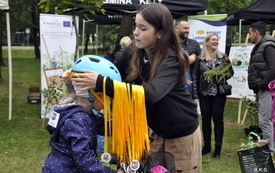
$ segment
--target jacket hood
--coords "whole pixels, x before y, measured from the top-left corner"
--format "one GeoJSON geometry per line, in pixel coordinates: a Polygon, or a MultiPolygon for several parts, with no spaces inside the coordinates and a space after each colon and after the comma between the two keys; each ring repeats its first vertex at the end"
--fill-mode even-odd
{"type": "MultiPolygon", "coordinates": [[[[89,112],[87,109],[80,105],[78,105],[75,103],[68,103],[70,104],[66,104],[56,105],[53,109],[53,111],[59,114],[59,118],[58,123],[56,127],[56,128],[48,124],[46,127],[49,132],[51,135],[51,141],[56,141],[58,140],[58,136],[60,128],[64,123],[66,119],[73,116],[75,114],[79,112],[89,112]]],[[[51,116],[50,118],[52,118],[51,116]]]]}
{"type": "Polygon", "coordinates": [[[263,43],[263,42],[272,41],[270,42],[275,42],[275,38],[268,34],[266,34],[260,41],[258,44],[259,45],[263,43]]]}

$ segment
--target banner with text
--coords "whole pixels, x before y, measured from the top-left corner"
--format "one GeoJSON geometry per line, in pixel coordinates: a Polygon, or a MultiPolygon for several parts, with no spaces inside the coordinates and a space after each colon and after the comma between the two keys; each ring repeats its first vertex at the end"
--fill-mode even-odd
{"type": "Polygon", "coordinates": [[[58,102],[58,99],[63,96],[66,91],[66,84],[61,80],[61,76],[64,71],[72,67],[74,60],[75,51],[76,45],[76,36],[75,27],[78,27],[78,17],[76,17],[76,22],[73,21],[73,17],[69,15],[40,14],[40,32],[41,66],[41,92],[42,90],[41,99],[41,118],[49,118],[49,113],[53,105],[58,102]]]}
{"type": "Polygon", "coordinates": [[[218,47],[221,52],[225,52],[226,41],[227,27],[227,15],[225,14],[219,14],[215,15],[204,15],[188,16],[188,21],[190,26],[189,37],[189,38],[197,40],[198,42],[201,46],[202,47],[205,38],[208,34],[213,33],[217,34],[219,37],[219,47],[218,47]]]}

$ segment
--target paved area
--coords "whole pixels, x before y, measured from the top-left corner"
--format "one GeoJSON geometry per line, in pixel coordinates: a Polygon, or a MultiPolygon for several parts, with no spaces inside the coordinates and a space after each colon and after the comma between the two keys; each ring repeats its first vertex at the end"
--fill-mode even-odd
{"type": "MultiPolygon", "coordinates": [[[[11,49],[34,49],[34,46],[11,46],[11,49]]],[[[7,49],[9,47],[7,46],[2,46],[3,49],[7,49]]],[[[83,46],[79,46],[79,49],[82,49],[83,46]]],[[[92,46],[88,46],[88,48],[92,48],[92,46]]]]}
{"type": "MultiPolygon", "coordinates": [[[[34,46],[11,46],[12,49],[34,49],[34,46]]],[[[7,46],[2,46],[3,49],[7,49],[9,47],[7,46]]]]}

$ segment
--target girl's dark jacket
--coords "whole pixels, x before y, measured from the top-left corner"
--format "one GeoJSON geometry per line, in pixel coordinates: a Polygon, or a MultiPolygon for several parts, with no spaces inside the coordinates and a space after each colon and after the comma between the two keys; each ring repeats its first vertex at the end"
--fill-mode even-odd
{"type": "MultiPolygon", "coordinates": [[[[199,99],[199,95],[207,96],[207,90],[210,84],[206,81],[204,76],[204,72],[214,69],[210,63],[203,58],[197,58],[195,62],[194,61],[193,76],[193,96],[195,99],[199,99]]],[[[220,57],[217,57],[217,59],[215,62],[215,68],[220,68],[224,67],[227,63],[231,63],[229,59],[226,54],[222,54],[224,55],[220,57]]],[[[233,76],[234,74],[233,68],[231,67],[227,73],[226,77],[224,78],[227,80],[233,76]]],[[[219,88],[220,82],[219,84],[216,80],[217,88],[219,88]]],[[[227,83],[228,82],[224,83],[227,84],[227,83]]]]}
{"type": "MultiPolygon", "coordinates": [[[[186,83],[181,79],[180,72],[180,68],[178,58],[175,54],[171,56],[168,56],[157,71],[153,80],[148,86],[144,86],[146,103],[147,118],[149,127],[158,135],[164,138],[168,139],[182,137],[192,134],[198,127],[198,120],[197,107],[192,98],[186,87],[186,83]]],[[[137,80],[136,84],[141,84],[141,81],[147,78],[150,71],[150,61],[142,63],[142,79],[141,78],[137,80]]],[[[108,78],[107,81],[107,94],[113,97],[113,84],[112,80],[108,78]]],[[[96,91],[102,91],[103,80],[103,76],[99,75],[98,79],[97,77],[96,91]]]]}

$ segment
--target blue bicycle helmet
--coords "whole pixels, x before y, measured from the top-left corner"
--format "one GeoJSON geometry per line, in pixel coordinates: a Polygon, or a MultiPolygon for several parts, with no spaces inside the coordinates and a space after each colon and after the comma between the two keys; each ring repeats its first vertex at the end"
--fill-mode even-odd
{"type": "MultiPolygon", "coordinates": [[[[83,70],[91,70],[96,72],[102,75],[103,76],[107,76],[114,80],[121,81],[121,76],[117,68],[113,63],[106,59],[102,57],[95,55],[85,55],[81,57],[74,63],[72,70],[72,71],[76,72],[80,72],[83,70]]],[[[89,91],[90,98],[93,98],[93,94],[89,91]]]]}

